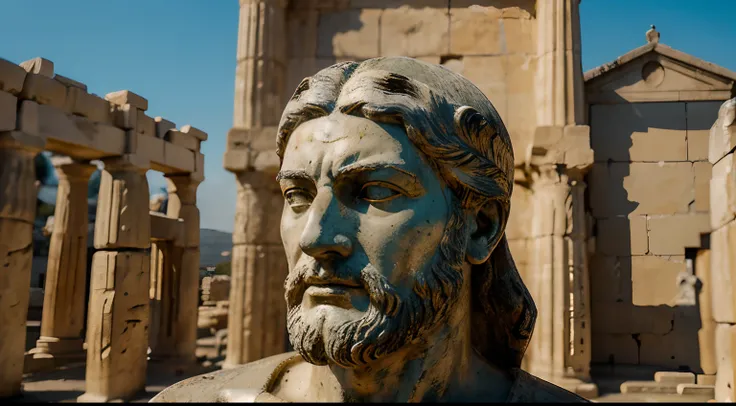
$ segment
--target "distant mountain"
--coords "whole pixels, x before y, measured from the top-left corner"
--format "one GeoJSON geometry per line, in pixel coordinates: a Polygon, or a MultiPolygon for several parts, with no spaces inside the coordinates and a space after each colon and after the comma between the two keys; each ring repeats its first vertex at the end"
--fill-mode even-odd
{"type": "Polygon", "coordinates": [[[215,266],[222,262],[226,262],[231,260],[232,241],[232,234],[225,232],[204,228],[200,230],[200,267],[215,266]],[[227,253],[227,256],[222,256],[223,251],[227,253]]]}

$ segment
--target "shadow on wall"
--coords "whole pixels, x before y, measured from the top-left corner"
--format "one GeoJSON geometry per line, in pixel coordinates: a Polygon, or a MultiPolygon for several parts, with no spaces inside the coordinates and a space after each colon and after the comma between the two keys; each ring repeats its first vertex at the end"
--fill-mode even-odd
{"type": "Polygon", "coordinates": [[[707,203],[696,201],[697,174],[691,161],[696,160],[694,145],[688,146],[687,135],[703,134],[707,119],[687,121],[687,102],[647,103],[627,103],[622,100],[620,104],[590,105],[591,142],[596,162],[587,177],[586,199],[595,220],[596,252],[590,260],[592,331],[592,374],[600,376],[611,375],[634,366],[652,366],[662,370],[681,370],[701,373],[698,331],[701,326],[699,306],[695,300],[691,305],[676,305],[677,296],[682,293],[677,280],[687,269],[687,257],[694,258],[689,248],[700,248],[700,228],[703,221],[708,224],[707,203]]]}

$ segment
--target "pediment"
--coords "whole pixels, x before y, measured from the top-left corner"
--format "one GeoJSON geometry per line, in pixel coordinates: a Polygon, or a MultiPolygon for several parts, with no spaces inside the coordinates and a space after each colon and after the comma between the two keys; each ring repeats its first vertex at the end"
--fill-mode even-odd
{"type": "Polygon", "coordinates": [[[585,89],[588,104],[636,102],[716,100],[724,100],[729,99],[736,80],[736,74],[718,66],[714,65],[660,44],[651,44],[632,51],[613,62],[585,73],[585,89]]]}

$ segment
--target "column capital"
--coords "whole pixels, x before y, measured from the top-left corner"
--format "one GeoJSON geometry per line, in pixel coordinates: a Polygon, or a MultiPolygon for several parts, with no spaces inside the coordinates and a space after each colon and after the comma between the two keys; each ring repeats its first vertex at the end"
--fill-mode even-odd
{"type": "Polygon", "coordinates": [[[109,172],[130,171],[138,172],[144,175],[150,168],[150,161],[134,154],[126,154],[124,155],[101,159],[104,165],[104,169],[109,172]]]}
{"type": "Polygon", "coordinates": [[[201,182],[198,178],[193,177],[189,174],[167,174],[163,176],[167,179],[167,192],[170,194],[176,194],[179,198],[182,204],[189,205],[196,205],[196,194],[198,187],[201,182]]]}
{"type": "Polygon", "coordinates": [[[0,133],[0,149],[16,149],[25,151],[29,153],[35,154],[41,151],[45,148],[46,143],[45,139],[19,131],[4,131],[0,133]]]}
{"type": "Polygon", "coordinates": [[[71,181],[87,182],[92,174],[97,170],[97,166],[87,161],[81,161],[65,156],[52,156],[51,161],[57,172],[57,177],[67,179],[71,181]]]}

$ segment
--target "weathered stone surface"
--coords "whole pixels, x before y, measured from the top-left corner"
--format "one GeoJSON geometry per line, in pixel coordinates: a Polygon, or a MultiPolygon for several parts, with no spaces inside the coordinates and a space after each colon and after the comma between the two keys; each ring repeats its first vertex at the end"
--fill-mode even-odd
{"type": "MultiPolygon", "coordinates": [[[[31,277],[31,268],[32,254],[31,241],[25,241],[25,248],[11,252],[7,252],[8,238],[15,237],[3,233],[0,237],[0,265],[3,269],[0,273],[0,339],[3,343],[0,347],[0,398],[5,398],[20,394],[23,375],[26,329],[26,321],[29,299],[29,289],[31,277]]],[[[0,218],[0,222],[8,221],[0,218]]]]}
{"type": "MultiPolygon", "coordinates": [[[[298,12],[288,12],[286,25],[288,32],[288,44],[289,56],[292,58],[315,58],[317,55],[317,32],[319,24],[319,12],[316,10],[301,10],[298,12]]],[[[288,87],[291,91],[295,88],[288,87]]],[[[299,7],[299,1],[295,6],[299,7]]]]}
{"type": "Polygon", "coordinates": [[[598,333],[594,332],[592,338],[596,344],[592,349],[592,361],[599,363],[628,364],[634,364],[638,363],[639,355],[639,351],[637,343],[630,334],[620,334],[598,333]]]}
{"type": "Polygon", "coordinates": [[[711,101],[706,101],[702,102],[692,102],[686,103],[687,117],[688,161],[707,161],[709,153],[709,137],[711,128],[718,118],[718,111],[722,103],[711,101]]]}
{"type": "Polygon", "coordinates": [[[0,58],[0,90],[18,96],[22,90],[24,81],[27,74],[25,70],[19,66],[7,60],[0,58]]]}
{"type": "Polygon", "coordinates": [[[174,241],[183,239],[184,229],[184,221],[179,218],[172,218],[163,213],[154,212],[150,212],[149,216],[151,224],[151,240],[161,240],[174,241]]]}
{"type": "Polygon", "coordinates": [[[30,60],[25,61],[19,64],[19,65],[29,73],[38,74],[50,78],[54,77],[54,63],[51,61],[41,57],[37,57],[30,60]]]}
{"type": "Polygon", "coordinates": [[[709,141],[709,160],[713,165],[736,148],[736,97],[723,103],[718,112],[718,120],[711,126],[709,141]]]}
{"type": "Polygon", "coordinates": [[[164,152],[166,140],[141,134],[136,134],[137,140],[137,154],[153,163],[161,163],[166,162],[164,152]]]}
{"type": "Polygon", "coordinates": [[[706,212],[710,210],[710,180],[712,176],[712,170],[713,166],[709,162],[706,161],[702,162],[693,162],[693,169],[695,180],[695,200],[693,209],[697,212],[706,212]]]}
{"type": "Polygon", "coordinates": [[[379,20],[382,10],[370,9],[361,10],[350,10],[321,13],[319,17],[317,52],[317,57],[346,57],[364,59],[379,56],[379,20]]]}
{"type": "Polygon", "coordinates": [[[182,146],[176,145],[169,142],[164,142],[164,161],[161,163],[168,167],[178,169],[178,172],[195,172],[195,161],[194,152],[182,146]]]}
{"type": "Polygon", "coordinates": [[[648,244],[647,219],[643,216],[632,216],[628,217],[615,217],[598,220],[597,252],[608,255],[645,255],[649,250],[648,244]]]}
{"type": "Polygon", "coordinates": [[[736,382],[734,378],[735,374],[734,369],[736,365],[736,335],[736,326],[727,324],[718,324],[716,328],[716,348],[718,356],[718,368],[716,376],[715,389],[715,400],[719,402],[732,402],[736,401],[736,382]]]}
{"type": "Polygon", "coordinates": [[[97,96],[88,93],[84,90],[77,87],[68,87],[67,90],[65,112],[76,115],[88,118],[92,121],[107,124],[112,124],[112,118],[110,104],[105,100],[97,96]]]}
{"type": "Polygon", "coordinates": [[[687,162],[677,163],[613,163],[609,164],[595,163],[592,168],[589,176],[590,202],[593,215],[597,218],[601,218],[619,215],[668,214],[687,213],[694,196],[692,163],[687,162]]]}
{"type": "Polygon", "coordinates": [[[701,247],[701,233],[706,233],[710,231],[709,218],[708,214],[703,213],[701,214],[691,214],[649,217],[649,251],[654,255],[684,255],[686,248],[696,248],[701,247]]]}
{"type": "Polygon", "coordinates": [[[17,102],[17,98],[11,94],[6,92],[0,92],[0,131],[10,131],[16,129],[17,102]]]}
{"type": "Polygon", "coordinates": [[[536,46],[536,29],[538,22],[530,18],[530,14],[520,15],[521,18],[507,18],[511,13],[511,9],[502,10],[502,18],[500,22],[503,34],[503,48],[505,52],[513,54],[517,53],[534,55],[537,51],[536,46]]]}
{"type": "Polygon", "coordinates": [[[715,385],[716,379],[716,375],[714,374],[698,374],[696,379],[698,385],[715,385]]]}
{"type": "Polygon", "coordinates": [[[87,90],[87,85],[85,84],[64,76],[57,74],[54,75],[54,80],[55,80],[63,84],[68,88],[71,87],[75,87],[80,89],[86,92],[87,90]]]}
{"type": "Polygon", "coordinates": [[[504,50],[500,20],[502,11],[494,7],[475,6],[466,8],[453,8],[450,12],[450,53],[465,55],[495,55],[502,54],[504,50]]]}
{"type": "Polygon", "coordinates": [[[43,75],[30,73],[26,75],[22,90],[18,96],[22,99],[35,101],[41,104],[52,106],[59,109],[63,109],[65,105],[67,88],[61,83],[43,75]]]}
{"type": "Polygon", "coordinates": [[[736,162],[734,159],[734,154],[729,154],[712,166],[712,173],[710,181],[710,224],[712,229],[718,229],[732,220],[736,215],[736,162]]]}
{"type": "Polygon", "coordinates": [[[678,275],[685,270],[684,256],[631,256],[631,275],[632,303],[636,306],[654,306],[665,305],[674,306],[679,289],[678,282],[678,275]]]}
{"type": "Polygon", "coordinates": [[[449,54],[449,17],[446,8],[413,8],[406,5],[398,8],[384,9],[380,22],[380,46],[381,54],[387,56],[428,56],[449,54]]]}
{"type": "Polygon", "coordinates": [[[715,385],[707,385],[691,383],[692,384],[683,383],[677,385],[677,393],[680,395],[701,395],[708,396],[712,399],[715,395],[715,385]]]}
{"type": "Polygon", "coordinates": [[[686,161],[688,148],[686,140],[686,112],[685,103],[632,103],[634,104],[592,105],[590,111],[590,121],[598,125],[592,125],[591,140],[596,162],[604,162],[610,160],[617,162],[631,162],[686,161]]]}
{"type": "Polygon", "coordinates": [[[189,135],[201,141],[206,141],[208,138],[208,134],[201,130],[188,124],[183,126],[182,126],[180,130],[181,132],[189,135]]]}
{"type": "Polygon", "coordinates": [[[97,159],[107,156],[123,155],[125,148],[125,132],[118,128],[105,124],[92,122],[85,118],[76,116],[71,116],[58,109],[43,104],[38,107],[40,131],[42,137],[48,140],[48,149],[80,159],[97,159]]]}
{"type": "Polygon", "coordinates": [[[122,90],[120,91],[113,92],[106,94],[105,99],[109,101],[114,104],[121,106],[129,104],[138,109],[143,111],[147,111],[148,107],[148,100],[141,96],[128,90],[122,90]]]}
{"type": "MultiPolygon", "coordinates": [[[[97,401],[128,400],[145,387],[146,367],[146,354],[148,346],[149,310],[149,254],[145,252],[126,251],[122,252],[108,251],[97,251],[93,257],[88,320],[86,377],[86,393],[80,397],[79,401],[97,401]]],[[[149,221],[140,221],[148,227],[149,221]]]]}
{"type": "Polygon", "coordinates": [[[135,167],[131,162],[121,158],[105,160],[105,168],[102,173],[97,211],[94,239],[95,249],[109,249],[121,247],[146,249],[150,246],[150,223],[147,219],[149,208],[149,199],[148,184],[144,170],[135,167]]]}
{"type": "Polygon", "coordinates": [[[36,137],[42,138],[44,137],[41,131],[39,116],[39,105],[35,102],[28,100],[23,100],[18,107],[16,123],[15,127],[21,132],[36,137]]]}
{"type": "Polygon", "coordinates": [[[171,130],[176,128],[176,125],[172,122],[161,117],[155,117],[154,120],[155,121],[156,137],[160,138],[164,138],[167,131],[171,130]]]}
{"type": "Polygon", "coordinates": [[[169,130],[164,137],[164,140],[178,146],[181,146],[189,150],[194,151],[198,151],[200,141],[192,135],[180,131],[174,130],[169,130]]]}
{"type": "Polygon", "coordinates": [[[736,280],[736,275],[734,275],[734,267],[736,267],[736,250],[733,249],[736,243],[736,222],[732,222],[727,225],[711,232],[710,236],[711,252],[711,283],[713,319],[717,322],[722,323],[736,323],[736,308],[735,304],[736,280]]]}
{"type": "Polygon", "coordinates": [[[604,306],[610,303],[620,302],[630,303],[632,300],[632,257],[628,256],[609,256],[598,252],[592,256],[589,264],[590,272],[590,283],[591,297],[593,301],[600,303],[600,306],[604,306]]]}
{"type": "Polygon", "coordinates": [[[607,320],[607,323],[593,323],[593,334],[600,334],[604,333],[611,334],[632,334],[649,333],[659,335],[667,334],[672,328],[671,324],[674,317],[674,309],[669,306],[656,306],[638,307],[630,303],[617,302],[612,303],[597,302],[593,297],[592,310],[592,320],[607,320]]]}
{"type": "Polygon", "coordinates": [[[664,383],[689,384],[695,384],[695,374],[691,372],[658,371],[654,374],[654,378],[655,382],[664,383]]]}

